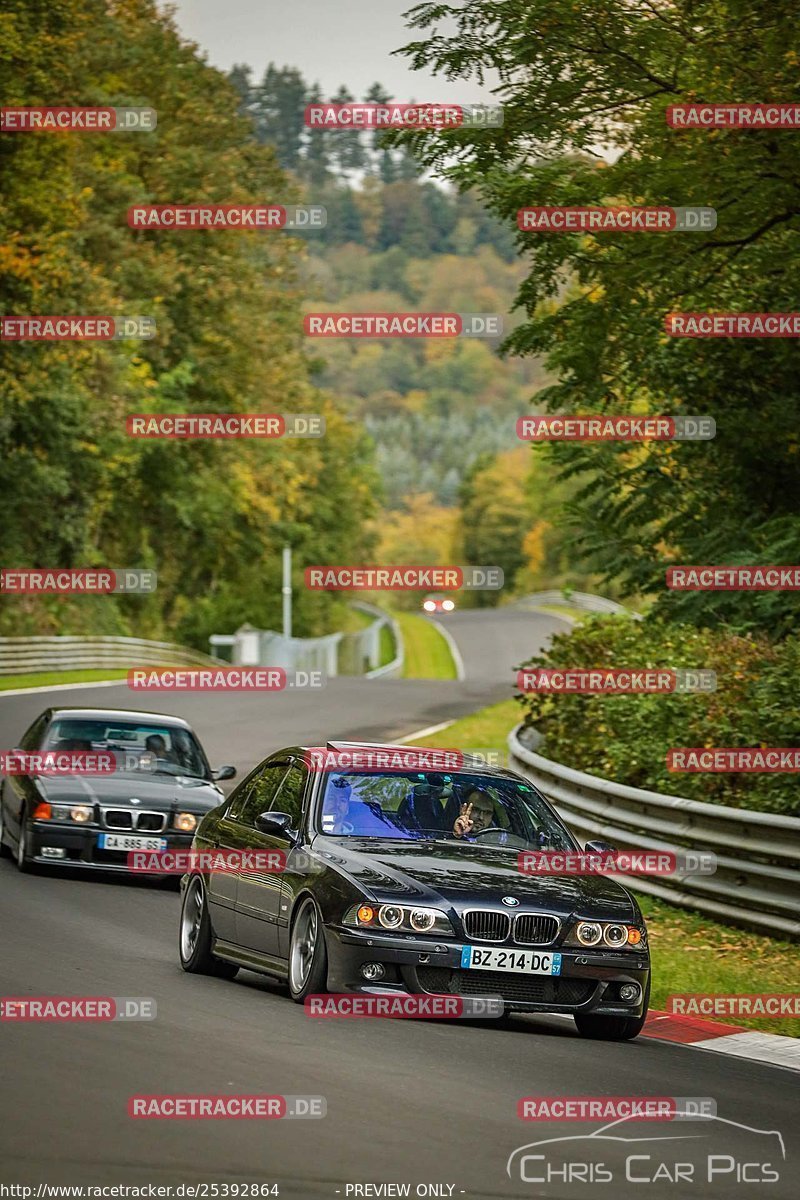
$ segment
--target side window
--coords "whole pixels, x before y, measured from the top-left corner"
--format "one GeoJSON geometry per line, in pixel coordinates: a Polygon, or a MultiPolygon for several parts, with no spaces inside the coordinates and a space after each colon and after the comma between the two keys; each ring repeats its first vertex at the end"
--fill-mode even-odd
{"type": "Polygon", "coordinates": [[[270,809],[276,793],[287,771],[288,764],[285,762],[276,764],[268,764],[252,781],[248,789],[243,789],[241,796],[237,798],[230,812],[231,817],[243,824],[252,825],[258,815],[270,809]]]}
{"type": "Polygon", "coordinates": [[[293,828],[298,829],[301,821],[303,797],[308,773],[306,769],[294,764],[288,772],[280,790],[274,800],[272,807],[274,811],[286,813],[290,815],[293,828]]]}
{"type": "Polygon", "coordinates": [[[37,749],[40,745],[41,739],[48,722],[48,714],[46,713],[39,716],[29,728],[24,735],[20,743],[20,748],[26,751],[31,751],[37,749]]]}

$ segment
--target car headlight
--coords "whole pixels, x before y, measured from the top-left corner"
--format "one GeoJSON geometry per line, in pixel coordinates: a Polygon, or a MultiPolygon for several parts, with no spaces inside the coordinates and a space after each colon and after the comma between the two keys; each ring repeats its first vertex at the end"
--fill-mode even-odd
{"type": "Polygon", "coordinates": [[[455,606],[453,600],[445,599],[442,604],[443,610],[449,612],[454,610],[455,606]]]}
{"type": "Polygon", "coordinates": [[[36,807],[33,814],[34,819],[39,820],[71,821],[84,824],[93,820],[94,816],[93,805],[79,805],[57,804],[46,802],[40,802],[36,807]]]}
{"type": "Polygon", "coordinates": [[[175,815],[173,822],[175,828],[183,832],[192,832],[196,827],[198,822],[196,814],[186,812],[182,812],[175,815]]]}
{"type": "Polygon", "coordinates": [[[432,612],[436,610],[436,603],[431,600],[426,600],[423,604],[423,609],[428,612],[432,612]]]}
{"type": "Polygon", "coordinates": [[[454,930],[446,914],[438,909],[389,904],[364,904],[352,906],[344,915],[343,924],[352,928],[367,929],[405,933],[426,934],[443,937],[454,936],[454,930]]]}
{"type": "Polygon", "coordinates": [[[579,920],[574,925],[564,942],[565,946],[595,947],[599,946],[617,949],[647,949],[647,934],[644,925],[630,925],[619,922],[607,922],[584,920],[579,920]]]}

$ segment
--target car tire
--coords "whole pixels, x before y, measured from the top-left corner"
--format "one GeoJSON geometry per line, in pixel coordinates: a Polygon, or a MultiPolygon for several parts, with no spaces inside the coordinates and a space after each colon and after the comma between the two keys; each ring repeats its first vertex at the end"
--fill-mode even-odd
{"type": "Polygon", "coordinates": [[[21,811],[20,818],[19,838],[15,857],[17,869],[22,873],[32,873],[34,870],[34,866],[27,852],[27,812],[24,806],[21,811]]]}
{"type": "Polygon", "coordinates": [[[179,933],[179,952],[182,969],[188,973],[198,973],[232,980],[239,970],[238,966],[218,958],[212,953],[213,930],[207,904],[205,887],[202,876],[194,875],[189,879],[182,899],[179,933]]]}
{"type": "Polygon", "coordinates": [[[326,992],[328,958],[323,923],[319,909],[313,898],[308,896],[301,903],[292,921],[289,951],[289,989],[292,999],[301,1004],[307,995],[326,992]]]}
{"type": "Polygon", "coordinates": [[[639,1035],[645,1023],[649,1006],[650,984],[648,979],[642,1015],[638,1017],[610,1016],[590,1014],[575,1014],[574,1018],[579,1033],[582,1037],[599,1040],[624,1041],[631,1040],[639,1035]]]}

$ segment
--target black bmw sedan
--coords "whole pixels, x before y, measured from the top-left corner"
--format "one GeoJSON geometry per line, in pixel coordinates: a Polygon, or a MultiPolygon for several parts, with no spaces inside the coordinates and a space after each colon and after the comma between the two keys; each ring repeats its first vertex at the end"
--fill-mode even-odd
{"type": "MultiPolygon", "coordinates": [[[[634,896],[609,877],[520,873],[521,850],[577,851],[581,849],[547,800],[524,778],[465,757],[456,771],[321,768],[313,750],[298,746],[275,753],[257,767],[199,826],[194,842],[199,868],[184,876],[179,943],[183,970],[232,978],[243,967],[283,979],[296,1002],[316,993],[423,994],[502,997],[506,1011],[570,1013],[583,1036],[626,1041],[641,1032],[648,1006],[650,965],[645,924],[634,896]],[[250,850],[284,852],[285,868],[277,872],[230,869],[250,850]]],[[[332,755],[386,750],[369,744],[328,743],[332,755]]]]}
{"type": "Polygon", "coordinates": [[[237,773],[231,765],[212,772],[199,741],[185,720],[172,716],[124,710],[52,708],[42,713],[25,733],[17,751],[4,756],[8,764],[19,763],[22,769],[10,770],[0,783],[0,853],[12,853],[21,872],[38,865],[127,872],[128,853],[137,850],[162,850],[189,847],[201,818],[221,802],[223,794],[216,781],[232,778],[237,773]],[[104,773],[90,774],[81,768],[90,761],[103,764],[104,773]],[[65,771],[57,768],[65,760],[65,771]]]}

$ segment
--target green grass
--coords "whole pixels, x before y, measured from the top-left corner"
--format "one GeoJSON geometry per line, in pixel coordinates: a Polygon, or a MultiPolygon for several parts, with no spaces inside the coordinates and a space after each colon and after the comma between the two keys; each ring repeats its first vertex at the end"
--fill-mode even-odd
{"type": "Polygon", "coordinates": [[[10,689],[34,687],[50,687],[60,684],[88,682],[99,682],[126,678],[128,669],[105,668],[105,669],[43,672],[37,673],[4,676],[0,677],[0,691],[10,689]]]}
{"type": "MultiPolygon", "coordinates": [[[[647,921],[653,968],[651,1007],[664,1010],[668,995],[684,993],[717,994],[780,993],[797,992],[800,979],[800,946],[717,923],[699,914],[676,908],[647,896],[637,895],[647,921]]],[[[756,1018],[748,1020],[722,1017],[712,1018],[723,1023],[798,1037],[800,1033],[800,1018],[756,1018]]]]}
{"type": "MultiPolygon", "coordinates": [[[[800,979],[800,946],[718,923],[697,913],[670,905],[638,892],[637,897],[648,924],[653,970],[651,1006],[664,1011],[670,994],[748,994],[797,992],[800,979]]],[[[419,739],[412,744],[475,750],[505,752],[508,732],[518,723],[521,711],[519,704],[511,699],[493,705],[455,722],[437,735],[419,739]]],[[[720,1017],[714,1018],[722,1023],[799,1037],[800,1020],[789,1018],[756,1018],[749,1020],[720,1017]]]]}
{"type": "Polygon", "coordinates": [[[393,614],[400,628],[405,648],[405,660],[403,678],[416,679],[457,679],[456,668],[447,642],[435,625],[419,615],[398,611],[393,614]]]}
{"type": "Polygon", "coordinates": [[[380,659],[379,666],[384,666],[393,661],[396,656],[396,650],[394,638],[391,630],[388,625],[383,625],[380,630],[379,645],[379,651],[380,659]]]}

